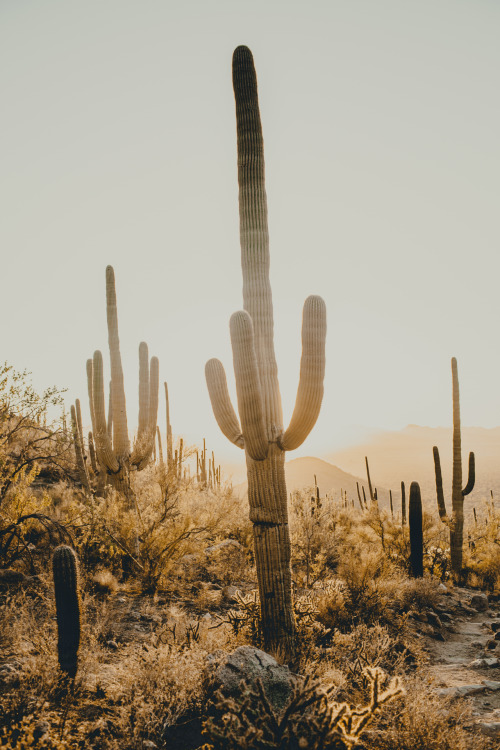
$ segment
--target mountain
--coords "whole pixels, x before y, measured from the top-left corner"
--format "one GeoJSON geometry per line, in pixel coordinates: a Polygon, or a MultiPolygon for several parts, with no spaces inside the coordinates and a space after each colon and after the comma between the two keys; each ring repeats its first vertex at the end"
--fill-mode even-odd
{"type": "MultiPolygon", "coordinates": [[[[445,498],[450,497],[452,473],[452,428],[434,428],[410,425],[400,431],[382,432],[373,436],[363,444],[327,454],[327,459],[348,472],[364,474],[364,457],[368,456],[373,485],[381,484],[392,489],[394,496],[400,498],[400,484],[403,479],[408,487],[412,481],[418,481],[421,487],[423,499],[436,501],[434,466],[432,448],[438,445],[441,461],[445,498]]],[[[490,497],[490,489],[496,496],[500,495],[500,428],[462,427],[463,485],[467,482],[468,453],[473,450],[476,461],[476,482],[474,490],[466,499],[468,505],[481,504],[482,500],[490,497]]]]}
{"type": "MultiPolygon", "coordinates": [[[[360,488],[364,485],[367,498],[369,500],[368,486],[365,479],[355,476],[324,460],[313,457],[301,457],[286,462],[285,471],[287,490],[291,492],[314,487],[315,476],[322,495],[330,494],[339,499],[341,490],[347,491],[349,500],[355,500],[356,506],[358,505],[356,482],[359,482],[360,488]]],[[[388,490],[378,486],[377,491],[382,506],[389,502],[389,495],[388,490]]],[[[243,496],[247,493],[247,483],[243,482],[234,488],[238,495],[243,496]]]]}

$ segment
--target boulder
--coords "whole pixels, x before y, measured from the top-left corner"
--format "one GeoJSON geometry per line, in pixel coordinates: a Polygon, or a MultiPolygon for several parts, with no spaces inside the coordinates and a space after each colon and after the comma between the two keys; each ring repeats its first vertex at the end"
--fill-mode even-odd
{"type": "Polygon", "coordinates": [[[229,654],[216,670],[215,677],[222,691],[226,695],[234,697],[241,695],[241,681],[245,680],[248,684],[253,685],[257,679],[261,680],[266,695],[273,708],[280,710],[285,706],[291,694],[292,686],[292,675],[288,667],[280,665],[272,656],[254,647],[242,645],[229,654]]]}
{"type": "Polygon", "coordinates": [[[489,604],[487,595],[480,593],[482,594],[477,594],[473,595],[470,602],[470,606],[477,611],[485,611],[489,609],[489,604]]]}

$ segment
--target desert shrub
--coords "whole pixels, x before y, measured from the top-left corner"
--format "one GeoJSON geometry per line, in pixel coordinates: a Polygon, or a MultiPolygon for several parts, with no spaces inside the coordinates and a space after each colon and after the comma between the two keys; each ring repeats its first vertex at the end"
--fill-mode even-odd
{"type": "Polygon", "coordinates": [[[471,706],[463,701],[456,701],[436,695],[424,680],[418,677],[405,679],[406,693],[398,703],[388,707],[383,717],[377,723],[377,731],[370,735],[368,746],[371,750],[485,750],[492,747],[489,741],[473,728],[474,720],[471,706]]]}
{"type": "Polygon", "coordinates": [[[346,703],[337,703],[331,700],[331,690],[324,690],[319,683],[308,677],[296,680],[288,703],[281,712],[275,710],[269,702],[260,681],[253,687],[243,683],[240,699],[229,698],[218,692],[210,717],[205,721],[204,728],[209,740],[206,750],[284,750],[290,748],[310,748],[314,750],[346,750],[356,745],[365,728],[384,704],[401,696],[404,691],[398,679],[389,682],[382,670],[369,668],[364,671],[371,688],[367,706],[353,708],[346,703]]]}
{"type": "Polygon", "coordinates": [[[468,544],[464,546],[464,561],[469,583],[496,592],[500,591],[500,511],[496,510],[492,502],[484,504],[477,514],[477,523],[469,523],[468,544]]]}
{"type": "Polygon", "coordinates": [[[289,514],[290,534],[292,549],[292,567],[295,581],[308,588],[327,574],[328,568],[333,566],[335,557],[335,536],[334,532],[337,508],[332,500],[328,498],[319,498],[316,494],[314,488],[291,492],[291,502],[289,506],[289,514]]]}

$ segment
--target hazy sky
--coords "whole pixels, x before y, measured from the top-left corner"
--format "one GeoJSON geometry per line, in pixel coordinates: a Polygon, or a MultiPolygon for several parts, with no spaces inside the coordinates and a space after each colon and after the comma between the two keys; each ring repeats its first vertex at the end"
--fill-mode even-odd
{"type": "MultiPolygon", "coordinates": [[[[105,305],[105,266],[112,263],[116,274],[120,331],[130,425],[137,421],[138,343],[144,339],[160,360],[160,377],[169,382],[173,431],[194,442],[206,437],[209,447],[235,461],[242,454],[220,434],[212,414],[204,379],[204,363],[213,355],[223,360],[234,395],[228,324],[231,313],[242,306],[237,203],[236,138],[230,61],[234,47],[244,43],[252,49],[257,69],[265,144],[276,346],[286,424],[291,415],[298,379],[302,303],[311,292],[323,295],[328,309],[327,366],[323,412],[310,438],[295,455],[322,454],[351,440],[358,426],[398,429],[409,423],[444,426],[451,423],[451,355],[458,357],[464,424],[487,426],[500,425],[499,85],[500,55],[500,4],[495,0],[244,0],[74,0],[0,0],[1,162],[2,334],[1,360],[32,371],[37,388],[54,384],[69,388],[67,404],[80,396],[88,424],[85,361],[99,347],[108,362],[105,305]]],[[[164,400],[159,423],[164,426],[164,400]]]]}

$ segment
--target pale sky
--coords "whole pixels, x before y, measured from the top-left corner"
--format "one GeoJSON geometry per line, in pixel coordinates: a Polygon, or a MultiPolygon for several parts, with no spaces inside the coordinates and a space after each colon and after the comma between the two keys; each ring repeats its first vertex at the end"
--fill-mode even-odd
{"type": "MultiPolygon", "coordinates": [[[[500,66],[500,4],[495,0],[251,0],[161,0],[0,0],[1,145],[0,152],[2,283],[0,307],[3,324],[1,359],[32,371],[35,385],[69,387],[67,405],[80,396],[88,425],[85,361],[99,347],[108,361],[105,304],[105,265],[114,265],[130,426],[137,422],[138,344],[143,339],[160,359],[160,378],[169,382],[173,431],[190,442],[206,441],[223,458],[238,460],[242,454],[221,435],[211,411],[204,378],[205,360],[215,356],[224,362],[233,395],[234,386],[228,324],[231,313],[242,306],[237,203],[236,135],[231,73],[232,50],[241,43],[251,47],[257,68],[266,157],[276,348],[286,422],[291,418],[298,378],[302,303],[311,292],[324,296],[328,312],[327,367],[322,414],[308,441],[293,456],[323,454],[352,441],[358,427],[398,429],[410,423],[434,426],[451,424],[451,355],[458,358],[464,424],[489,427],[500,424],[500,265],[499,242],[500,108],[497,83],[500,66]]],[[[164,402],[161,398],[160,425],[164,432],[164,402]]]]}

